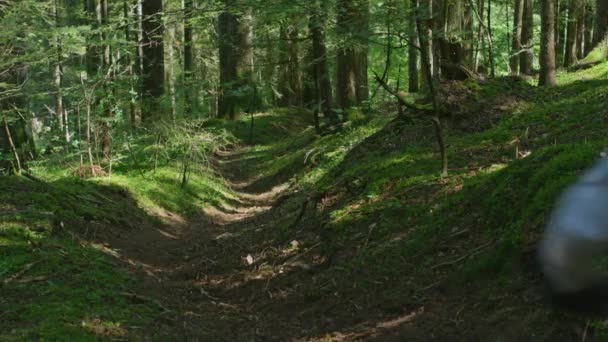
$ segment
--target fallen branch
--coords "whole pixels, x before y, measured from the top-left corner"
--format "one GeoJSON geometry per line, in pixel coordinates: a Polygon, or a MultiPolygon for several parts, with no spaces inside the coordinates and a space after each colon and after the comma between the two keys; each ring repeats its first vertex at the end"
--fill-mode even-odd
{"type": "Polygon", "coordinates": [[[421,107],[417,106],[414,104],[410,103],[403,98],[398,92],[394,90],[383,80],[382,80],[378,74],[374,72],[375,79],[377,83],[391,95],[394,96],[401,105],[412,110],[420,112],[431,113],[432,111],[428,109],[421,107]]]}
{"type": "Polygon", "coordinates": [[[567,71],[570,72],[574,72],[591,68],[602,63],[604,61],[602,60],[603,61],[584,62],[585,63],[576,64],[567,68],[567,71]]]}
{"type": "Polygon", "coordinates": [[[158,300],[145,296],[129,292],[120,292],[120,294],[128,299],[138,302],[144,303],[145,302],[150,302],[154,304],[160,308],[165,312],[171,312],[171,310],[162,305],[158,300]]]}
{"type": "Polygon", "coordinates": [[[4,285],[7,285],[20,277],[29,270],[36,265],[42,261],[40,260],[38,261],[27,264],[20,270],[8,278],[3,281],[4,285]]]}
{"type": "Polygon", "coordinates": [[[491,241],[487,243],[481,246],[480,246],[469,253],[455,260],[444,262],[431,267],[430,269],[432,270],[441,267],[446,266],[450,266],[458,263],[466,259],[479,253],[484,249],[491,245],[493,241],[491,241]]]}

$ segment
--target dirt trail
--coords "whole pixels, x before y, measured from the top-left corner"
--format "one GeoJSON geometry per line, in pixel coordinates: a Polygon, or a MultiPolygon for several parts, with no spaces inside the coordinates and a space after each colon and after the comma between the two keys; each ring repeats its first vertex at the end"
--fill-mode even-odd
{"type": "Polygon", "coordinates": [[[277,184],[267,189],[252,189],[256,178],[250,179],[240,171],[244,161],[240,159],[243,152],[217,153],[219,171],[234,188],[238,203],[219,208],[210,206],[205,207],[198,221],[189,221],[171,212],[159,211],[153,213],[165,223],[162,227],[145,227],[125,233],[118,237],[107,238],[99,247],[124,262],[128,267],[145,281],[140,293],[123,295],[134,301],[149,301],[158,307],[159,315],[152,325],[134,333],[155,340],[221,341],[284,340],[285,336],[275,336],[266,332],[266,328],[278,323],[271,321],[278,318],[261,317],[259,311],[274,296],[268,291],[268,282],[286,267],[277,259],[278,265],[261,265],[260,260],[272,253],[287,258],[296,252],[297,246],[288,245],[285,251],[244,237],[243,233],[251,233],[273,223],[271,218],[277,215],[275,203],[289,191],[289,184],[277,184]]]}

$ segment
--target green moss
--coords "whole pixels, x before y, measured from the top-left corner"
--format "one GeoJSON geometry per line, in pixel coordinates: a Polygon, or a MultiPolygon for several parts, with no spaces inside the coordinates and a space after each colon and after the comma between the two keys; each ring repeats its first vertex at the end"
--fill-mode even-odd
{"type": "Polygon", "coordinates": [[[64,340],[69,337],[70,341],[95,341],[100,339],[125,338],[130,328],[147,322],[158,313],[158,309],[144,304],[128,303],[119,293],[130,291],[138,285],[131,276],[117,269],[107,256],[90,246],[77,244],[65,237],[32,232],[22,225],[10,224],[0,224],[0,305],[2,316],[0,323],[0,340],[7,341],[64,340]]]}

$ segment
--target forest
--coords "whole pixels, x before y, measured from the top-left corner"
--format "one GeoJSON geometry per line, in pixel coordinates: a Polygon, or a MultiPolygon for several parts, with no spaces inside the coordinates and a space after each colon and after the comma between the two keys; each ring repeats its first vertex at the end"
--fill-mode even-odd
{"type": "Polygon", "coordinates": [[[608,150],[608,0],[0,0],[0,341],[486,341],[591,341],[608,339],[608,319],[555,306],[547,296],[547,286],[537,259],[538,246],[558,197],[608,150]]]}

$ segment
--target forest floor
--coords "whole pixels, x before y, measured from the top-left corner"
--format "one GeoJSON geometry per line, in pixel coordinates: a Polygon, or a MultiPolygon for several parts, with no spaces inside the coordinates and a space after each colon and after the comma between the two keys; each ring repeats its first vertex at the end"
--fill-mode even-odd
{"type": "MultiPolygon", "coordinates": [[[[542,281],[535,263],[535,246],[556,196],[583,170],[591,164],[608,142],[608,62],[590,69],[560,76],[558,88],[541,90],[520,79],[444,84],[442,101],[452,115],[448,136],[451,176],[442,178],[431,123],[421,118],[402,119],[389,114],[347,123],[336,134],[316,135],[309,112],[301,110],[278,110],[255,116],[254,135],[250,135],[248,117],[236,122],[210,121],[209,127],[226,129],[239,142],[216,150],[206,175],[193,175],[187,187],[178,187],[179,172],[161,168],[155,172],[117,169],[112,179],[81,180],[48,171],[44,166],[32,170],[45,180],[8,177],[0,185],[0,340],[69,340],[246,341],[378,341],[477,340],[592,341],[607,337],[606,320],[553,309],[544,298],[542,281]]],[[[389,106],[379,112],[394,112],[389,106]]]]}

